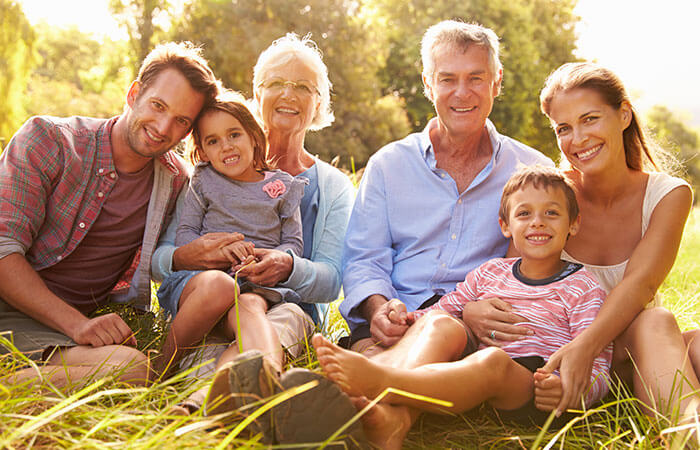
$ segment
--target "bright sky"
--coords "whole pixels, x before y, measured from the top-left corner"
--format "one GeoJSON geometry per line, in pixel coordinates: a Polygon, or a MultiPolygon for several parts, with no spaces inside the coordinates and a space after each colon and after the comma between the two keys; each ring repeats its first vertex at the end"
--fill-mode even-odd
{"type": "MultiPolygon", "coordinates": [[[[696,126],[700,126],[700,88],[697,81],[700,70],[700,54],[697,50],[700,40],[700,27],[697,22],[700,15],[700,1],[694,0],[579,0],[576,12],[582,19],[578,27],[578,55],[588,60],[593,60],[615,71],[622,78],[631,94],[636,107],[643,111],[655,104],[663,104],[684,115],[686,120],[696,126]]],[[[53,25],[63,25],[76,24],[84,31],[116,38],[126,38],[125,32],[120,29],[109,13],[107,0],[21,0],[26,15],[32,24],[44,20],[53,25]]]]}

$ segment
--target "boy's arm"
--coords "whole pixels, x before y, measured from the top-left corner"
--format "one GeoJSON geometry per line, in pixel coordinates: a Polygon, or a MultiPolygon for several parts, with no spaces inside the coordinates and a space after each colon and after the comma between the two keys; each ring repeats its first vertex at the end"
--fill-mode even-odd
{"type": "Polygon", "coordinates": [[[441,297],[438,302],[427,308],[417,310],[408,314],[409,323],[412,323],[420,317],[424,315],[429,311],[438,309],[446,312],[458,319],[462,320],[464,305],[472,301],[477,301],[478,297],[478,280],[481,275],[483,265],[467,274],[464,281],[457,284],[455,290],[441,297]]]}

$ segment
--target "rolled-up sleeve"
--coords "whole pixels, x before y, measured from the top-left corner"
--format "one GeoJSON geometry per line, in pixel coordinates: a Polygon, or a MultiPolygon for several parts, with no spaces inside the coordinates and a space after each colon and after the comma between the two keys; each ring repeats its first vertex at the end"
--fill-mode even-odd
{"type": "Polygon", "coordinates": [[[295,290],[305,303],[328,303],[336,299],[340,290],[342,278],[342,264],[341,259],[343,243],[345,237],[354,197],[354,189],[349,179],[336,169],[329,166],[320,167],[323,163],[319,162],[319,173],[326,174],[326,190],[322,195],[327,196],[328,208],[322,222],[324,226],[315,228],[314,233],[313,251],[310,259],[306,259],[292,253],[293,261],[293,268],[289,278],[279,285],[295,290]]]}
{"type": "Polygon", "coordinates": [[[44,222],[47,197],[53,182],[61,168],[60,153],[56,148],[54,133],[49,123],[39,118],[34,118],[27,121],[11,140],[0,158],[0,258],[15,253],[25,254],[33,242],[44,222]]]}

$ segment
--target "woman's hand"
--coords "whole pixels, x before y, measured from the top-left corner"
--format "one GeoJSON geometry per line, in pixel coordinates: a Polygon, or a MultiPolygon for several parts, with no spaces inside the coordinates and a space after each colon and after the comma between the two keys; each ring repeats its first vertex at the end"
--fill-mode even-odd
{"type": "Polygon", "coordinates": [[[472,302],[465,303],[462,319],[474,335],[483,343],[493,346],[501,346],[506,342],[519,340],[525,336],[533,334],[532,330],[524,326],[517,326],[512,324],[526,321],[526,319],[512,312],[512,308],[510,304],[498,298],[493,298],[472,302]]]}
{"type": "Polygon", "coordinates": [[[596,356],[594,346],[582,340],[580,336],[558,349],[549,359],[541,371],[551,373],[558,368],[563,392],[560,400],[556,408],[559,415],[569,408],[574,408],[581,407],[581,397],[590,384],[593,363],[596,356]]]}
{"type": "Polygon", "coordinates": [[[258,261],[252,264],[242,266],[240,264],[231,268],[235,271],[239,270],[238,275],[245,278],[249,281],[258,285],[272,287],[289,278],[293,268],[293,259],[291,255],[282,251],[271,249],[265,249],[255,248],[255,256],[258,261]]]}

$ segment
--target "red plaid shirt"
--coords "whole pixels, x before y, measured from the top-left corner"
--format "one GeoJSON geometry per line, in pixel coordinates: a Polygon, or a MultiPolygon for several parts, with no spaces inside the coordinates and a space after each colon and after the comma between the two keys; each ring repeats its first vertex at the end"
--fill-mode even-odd
{"type": "MultiPolygon", "coordinates": [[[[0,258],[13,253],[22,253],[36,271],[51,266],[74,251],[95,221],[116,180],[116,172],[112,158],[109,130],[117,118],[107,120],[78,117],[61,119],[50,117],[33,117],[24,124],[11,140],[0,158],[0,258]]],[[[154,184],[149,205],[143,243],[131,267],[116,287],[116,301],[136,300],[139,306],[147,308],[150,304],[150,259],[163,225],[172,213],[178,193],[187,179],[187,170],[182,160],[169,151],[160,157],[154,167],[154,184]]]]}

